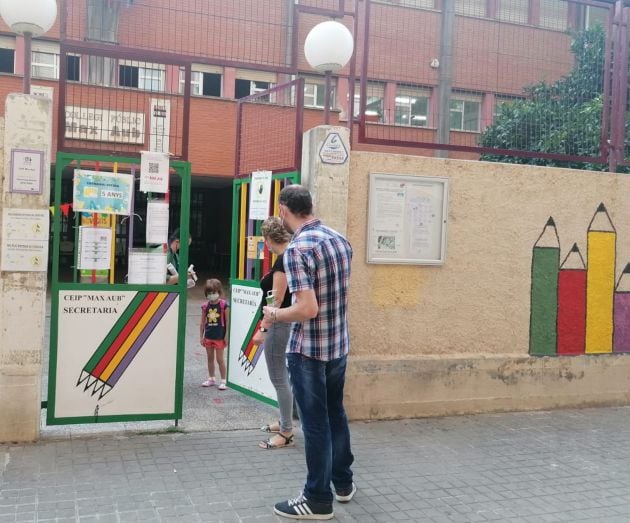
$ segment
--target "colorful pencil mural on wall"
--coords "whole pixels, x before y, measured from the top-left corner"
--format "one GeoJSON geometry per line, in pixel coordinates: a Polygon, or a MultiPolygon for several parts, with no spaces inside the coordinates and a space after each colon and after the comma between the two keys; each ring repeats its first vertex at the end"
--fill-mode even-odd
{"type": "Polygon", "coordinates": [[[100,344],[92,356],[83,368],[78,379],[76,386],[84,385],[84,391],[91,389],[91,396],[99,394],[99,399],[108,394],[120,379],[177,297],[178,293],[156,292],[138,292],[100,344]]]}
{"type": "Polygon", "coordinates": [[[616,231],[605,205],[601,202],[587,228],[587,250],[585,262],[576,242],[560,264],[560,240],[553,218],[549,218],[533,247],[531,274],[530,344],[530,354],[540,356],[591,354],[606,354],[616,352],[630,352],[630,263],[626,267],[615,286],[616,254],[616,231]]]}

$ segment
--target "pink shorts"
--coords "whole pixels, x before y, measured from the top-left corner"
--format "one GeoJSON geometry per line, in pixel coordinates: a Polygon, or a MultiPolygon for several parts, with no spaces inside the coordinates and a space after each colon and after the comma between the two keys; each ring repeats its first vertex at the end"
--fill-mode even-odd
{"type": "Polygon", "coordinates": [[[226,344],[225,340],[221,340],[207,339],[204,338],[203,343],[204,347],[208,349],[225,349],[226,345],[226,344]]]}

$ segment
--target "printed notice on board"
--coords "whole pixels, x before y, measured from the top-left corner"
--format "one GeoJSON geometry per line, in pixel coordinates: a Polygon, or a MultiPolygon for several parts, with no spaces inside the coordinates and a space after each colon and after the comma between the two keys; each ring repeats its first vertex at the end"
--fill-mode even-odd
{"type": "Polygon", "coordinates": [[[169,158],[168,153],[154,152],[150,152],[142,151],[141,156],[140,181],[140,191],[145,192],[167,193],[169,189],[169,158]]]}
{"type": "Polygon", "coordinates": [[[150,145],[149,149],[154,152],[169,153],[170,135],[170,100],[151,98],[150,126],[150,145]]]}
{"type": "Polygon", "coordinates": [[[272,171],[257,171],[252,173],[250,188],[249,215],[249,220],[264,220],[269,217],[269,212],[272,176],[272,171]]]}
{"type": "Polygon", "coordinates": [[[406,175],[371,173],[370,180],[368,262],[377,263],[428,264],[440,264],[444,261],[447,208],[447,179],[439,177],[425,177],[406,175]]]}
{"type": "Polygon", "coordinates": [[[27,272],[46,271],[48,258],[49,222],[49,210],[6,208],[3,211],[0,270],[6,271],[27,272]]]}
{"type": "Polygon", "coordinates": [[[101,172],[76,169],[74,173],[73,184],[73,210],[78,211],[83,211],[94,213],[129,215],[130,211],[134,180],[132,175],[122,174],[115,174],[111,172],[101,172]]]}
{"type": "Polygon", "coordinates": [[[164,284],[166,280],[167,264],[167,254],[158,250],[149,251],[133,249],[129,252],[128,283],[131,284],[164,284]]]}
{"type": "Polygon", "coordinates": [[[111,250],[112,232],[110,228],[79,226],[79,252],[78,257],[79,269],[86,270],[100,270],[109,269],[111,261],[111,250]]]}
{"type": "Polygon", "coordinates": [[[168,243],[169,211],[169,204],[164,201],[147,201],[146,244],[164,244],[168,243]]]}

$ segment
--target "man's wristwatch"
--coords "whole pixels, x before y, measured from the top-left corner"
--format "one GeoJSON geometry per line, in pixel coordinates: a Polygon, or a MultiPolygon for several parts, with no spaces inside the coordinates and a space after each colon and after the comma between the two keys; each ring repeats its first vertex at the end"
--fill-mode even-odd
{"type": "Polygon", "coordinates": [[[264,333],[269,331],[267,330],[269,329],[263,328],[265,327],[260,327],[260,331],[264,333]]]}

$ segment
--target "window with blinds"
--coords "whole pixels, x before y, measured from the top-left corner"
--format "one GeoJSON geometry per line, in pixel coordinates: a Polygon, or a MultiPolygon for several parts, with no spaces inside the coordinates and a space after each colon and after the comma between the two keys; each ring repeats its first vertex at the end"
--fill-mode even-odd
{"type": "Polygon", "coordinates": [[[529,20],[529,4],[528,0],[499,0],[498,5],[497,18],[503,21],[523,24],[527,24],[529,20]]]}
{"type": "Polygon", "coordinates": [[[568,4],[566,0],[540,0],[540,27],[561,31],[567,30],[568,25],[568,4]]]}
{"type": "Polygon", "coordinates": [[[481,17],[486,17],[486,0],[455,0],[455,10],[457,14],[468,16],[481,17]]]}
{"type": "Polygon", "coordinates": [[[429,103],[430,91],[431,90],[407,86],[398,86],[396,93],[395,104],[395,124],[400,125],[419,127],[424,127],[428,126],[429,103]]]}
{"type": "Polygon", "coordinates": [[[607,28],[608,24],[608,16],[609,10],[605,8],[596,7],[592,6],[585,6],[584,26],[585,30],[591,28],[597,25],[601,25],[603,28],[607,28]]]}
{"type": "MultiPolygon", "coordinates": [[[[368,82],[367,87],[367,92],[365,114],[367,121],[379,122],[382,123],[384,114],[384,84],[375,82],[368,82]]],[[[360,112],[360,84],[358,81],[355,89],[354,112],[354,116],[357,117],[360,112]]]]}
{"type": "Polygon", "coordinates": [[[435,8],[434,0],[375,0],[377,4],[380,3],[396,5],[405,7],[422,8],[427,9],[431,9],[435,8]]]}

